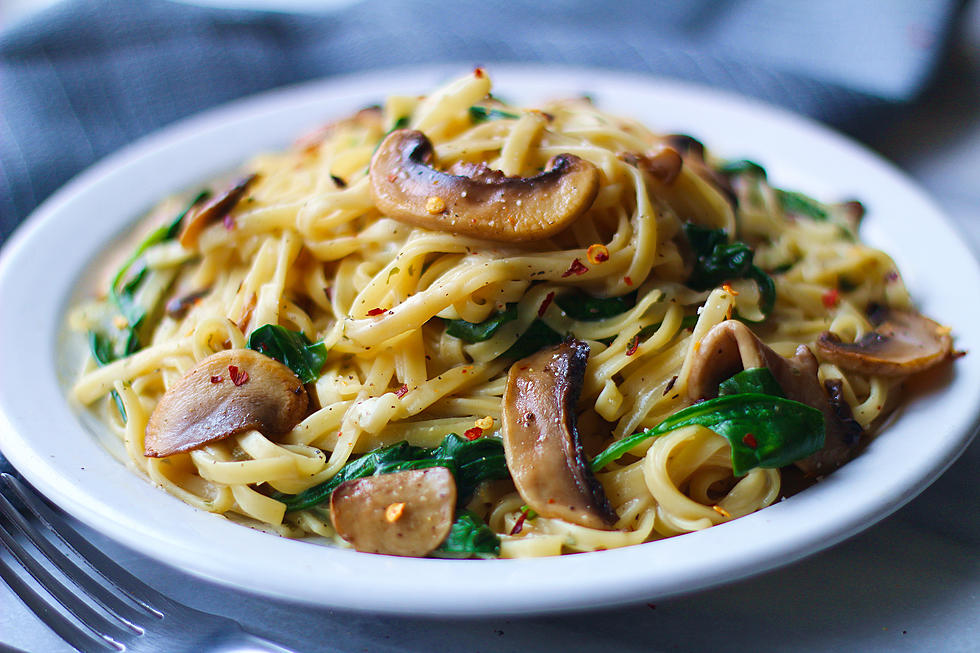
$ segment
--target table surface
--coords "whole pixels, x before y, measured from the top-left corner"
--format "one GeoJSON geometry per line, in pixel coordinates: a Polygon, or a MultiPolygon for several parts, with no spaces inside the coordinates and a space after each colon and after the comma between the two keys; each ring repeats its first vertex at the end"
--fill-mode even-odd
{"type": "MultiPolygon", "coordinates": [[[[667,651],[713,650],[826,651],[980,651],[980,511],[976,510],[980,441],[975,441],[959,460],[933,485],[895,514],[850,540],[789,566],[716,589],[647,604],[562,616],[449,620],[383,617],[298,607],[245,595],[191,578],[126,549],[88,530],[90,537],[126,567],[167,594],[190,605],[237,618],[254,631],[301,651],[428,651],[436,643],[445,650],[478,651],[568,650],[667,651]]],[[[960,228],[975,252],[980,250],[980,8],[975,2],[964,20],[958,42],[924,101],[887,133],[868,137],[869,145],[897,164],[929,191],[960,228]]],[[[33,652],[60,652],[72,649],[47,630],[5,586],[0,586],[0,651],[5,645],[33,652]]]]}

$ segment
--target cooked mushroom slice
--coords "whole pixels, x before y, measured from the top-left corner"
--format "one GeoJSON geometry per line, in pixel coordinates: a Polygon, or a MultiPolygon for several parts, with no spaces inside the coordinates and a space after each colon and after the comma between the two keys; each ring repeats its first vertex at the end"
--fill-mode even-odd
{"type": "Polygon", "coordinates": [[[191,249],[196,246],[199,234],[210,224],[225,217],[237,204],[257,177],[255,173],[241,179],[228,189],[216,197],[191,211],[179,237],[180,244],[185,248],[191,249]]]}
{"type": "Polygon", "coordinates": [[[683,134],[674,134],[666,137],[667,143],[679,151],[687,165],[705,180],[713,184],[725,197],[733,207],[737,207],[737,195],[729,179],[707,164],[705,157],[705,147],[701,142],[690,136],[683,134]]]}
{"type": "Polygon", "coordinates": [[[914,311],[890,309],[879,312],[875,317],[876,327],[853,343],[845,343],[833,332],[824,332],[817,341],[818,351],[823,359],[843,369],[870,375],[902,376],[918,372],[933,366],[948,358],[952,351],[952,339],[948,328],[914,311]]]}
{"type": "Polygon", "coordinates": [[[344,482],[333,491],[330,502],[331,520],[339,535],[359,551],[404,556],[421,557],[436,549],[448,535],[452,526],[457,496],[456,486],[452,473],[444,467],[431,467],[362,478],[344,482]]]}
{"type": "Polygon", "coordinates": [[[389,217],[418,226],[496,241],[515,242],[547,238],[566,228],[591,206],[599,188],[599,173],[594,165],[572,154],[559,154],[551,160],[546,171],[529,178],[509,177],[485,167],[471,176],[455,175],[432,168],[433,146],[423,132],[397,129],[387,136],[374,155],[370,168],[371,189],[378,208],[389,217]]]}
{"type": "Polygon", "coordinates": [[[668,185],[672,184],[679,174],[683,165],[683,158],[674,147],[663,146],[648,153],[642,154],[630,152],[620,153],[619,158],[625,162],[646,172],[663,183],[668,185]]]}
{"type": "Polygon", "coordinates": [[[845,420],[842,408],[833,406],[818,378],[818,362],[807,346],[799,345],[793,358],[784,358],[762,342],[745,324],[735,320],[726,320],[712,328],[702,340],[696,356],[692,361],[688,379],[688,396],[695,401],[716,396],[719,384],[744,369],[768,368],[788,399],[803,403],[821,411],[825,420],[825,443],[823,449],[795,463],[802,470],[809,475],[825,474],[845,463],[853,455],[861,434],[856,422],[845,420]]]}
{"type": "Polygon", "coordinates": [[[308,396],[301,381],[287,366],[257,352],[243,348],[218,352],[204,359],[167,390],[150,416],[146,429],[145,455],[149,457],[164,457],[250,430],[256,430],[270,437],[288,432],[307,415],[308,396]]]}
{"type": "Polygon", "coordinates": [[[544,350],[514,363],[510,370],[503,399],[502,436],[507,465],[520,495],[531,508],[542,516],[557,518],[591,528],[611,529],[618,517],[610,505],[600,484],[592,474],[584,455],[575,421],[575,407],[581,391],[589,348],[586,343],[570,339],[553,348],[544,350]]]}

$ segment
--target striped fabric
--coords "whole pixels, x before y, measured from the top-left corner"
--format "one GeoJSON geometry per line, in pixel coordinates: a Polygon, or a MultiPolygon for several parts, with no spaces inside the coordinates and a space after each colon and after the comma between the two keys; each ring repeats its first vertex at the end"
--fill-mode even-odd
{"type": "Polygon", "coordinates": [[[85,167],[140,136],[190,114],[231,99],[281,85],[340,73],[417,63],[456,61],[468,64],[523,61],[586,65],[652,73],[710,84],[767,100],[857,134],[883,124],[922,92],[941,57],[960,3],[954,0],[833,0],[789,3],[776,0],[719,0],[591,2],[586,0],[489,2],[485,1],[383,0],[343,3],[316,15],[206,8],[162,0],[68,0],[31,19],[0,31],[0,242],[45,198],[85,167]]]}

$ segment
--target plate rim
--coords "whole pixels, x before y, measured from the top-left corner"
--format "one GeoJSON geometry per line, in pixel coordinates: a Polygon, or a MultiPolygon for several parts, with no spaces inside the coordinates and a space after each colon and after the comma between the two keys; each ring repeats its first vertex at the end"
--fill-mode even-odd
{"type": "MultiPolygon", "coordinates": [[[[516,582],[529,571],[548,574],[549,588],[519,594],[499,586],[475,606],[448,592],[420,607],[409,577],[391,583],[395,595],[371,598],[349,591],[335,598],[316,591],[293,596],[283,585],[249,586],[246,573],[221,568],[221,559],[187,560],[182,556],[197,549],[168,539],[168,551],[145,543],[147,533],[161,534],[111,506],[102,505],[83,490],[81,503],[75,494],[79,488],[38,451],[20,446],[26,443],[18,425],[31,421],[9,404],[7,391],[0,392],[0,448],[23,476],[61,507],[93,528],[152,558],[206,579],[250,592],[317,605],[387,613],[465,616],[542,613],[599,607],[679,594],[727,583],[789,563],[822,550],[866,528],[900,508],[936,479],[966,449],[980,424],[980,404],[971,416],[960,416],[958,436],[949,438],[950,446],[917,466],[915,487],[897,488],[828,529],[804,528],[779,540],[779,546],[747,554],[741,562],[710,560],[698,570],[688,565],[628,579],[609,568],[643,558],[637,551],[658,547],[656,555],[683,555],[685,548],[704,550],[744,530],[765,532],[764,524],[781,519],[786,509],[805,510],[868,466],[859,458],[822,482],[818,493],[807,492],[749,516],[696,533],[623,549],[547,559],[466,561],[392,559],[327,548],[331,571],[345,582],[357,580],[345,571],[408,569],[412,578],[418,573],[444,582],[448,574],[494,577],[516,582]],[[623,585],[594,589],[588,597],[581,596],[578,572],[595,569],[623,581],[623,585]],[[469,574],[469,569],[489,571],[469,574]]],[[[42,204],[5,244],[0,255],[0,306],[11,293],[11,278],[47,229],[86,194],[161,152],[201,137],[202,130],[225,130],[240,121],[254,121],[321,96],[376,85],[383,96],[381,84],[397,75],[430,80],[471,69],[472,65],[440,64],[396,68],[310,81],[236,100],[174,123],[127,146],[83,172],[42,204]]],[[[647,75],[576,66],[489,64],[484,66],[502,88],[514,80],[543,74],[583,78],[601,74],[604,86],[638,84],[667,92],[714,100],[757,111],[824,139],[831,149],[841,149],[884,170],[885,177],[897,180],[942,226],[940,236],[957,236],[955,226],[914,183],[881,157],[819,123],[753,99],[683,81],[647,75]]],[[[214,519],[239,533],[231,539],[244,541],[252,550],[265,550],[264,541],[274,541],[309,565],[311,557],[296,547],[311,548],[309,544],[286,540],[244,528],[180,503],[178,507],[193,511],[195,526],[214,519]]],[[[164,500],[176,501],[121,464],[112,479],[129,488],[126,478],[135,479],[164,500]]],[[[980,283],[980,269],[971,251],[964,246],[954,255],[966,258],[972,277],[980,283]]],[[[0,369],[0,391],[12,389],[10,376],[0,369]]],[[[0,330],[10,323],[0,316],[0,330]]],[[[965,371],[976,375],[974,363],[965,371]]],[[[643,119],[656,130],[653,119],[643,119]]]]}

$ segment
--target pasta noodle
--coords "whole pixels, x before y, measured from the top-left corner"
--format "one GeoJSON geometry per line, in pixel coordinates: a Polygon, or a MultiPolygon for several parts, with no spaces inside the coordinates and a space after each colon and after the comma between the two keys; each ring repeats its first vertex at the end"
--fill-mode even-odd
{"type": "MultiPolygon", "coordinates": [[[[875,310],[913,316],[911,302],[891,258],[857,240],[858,204],[826,204],[771,186],[759,165],[716,159],[693,139],[655,134],[635,121],[607,114],[585,99],[561,100],[533,110],[506,105],[493,98],[489,76],[479,69],[422,98],[396,97],[306,136],[285,152],[263,154],[248,163],[236,191],[223,193],[227,179],[211,185],[212,200],[199,201],[165,234],[159,230],[107,286],[109,294],[74,310],[70,318],[75,329],[91,333],[94,352],[71,393],[99,412],[122,440],[133,467],[167,492],[194,506],[292,537],[319,536],[348,547],[325,501],[295,511],[283,500],[328,482],[367,453],[402,443],[431,451],[453,432],[467,441],[495,440],[508,418],[504,404],[514,360],[553,347],[567,334],[587,346],[587,361],[573,408],[574,441],[590,459],[612,444],[653,428],[718,391],[692,396],[714,354],[701,351],[703,342],[737,342],[744,362],[747,324],[761,356],[790,360],[801,344],[820,355],[817,383],[839,393],[829,408],[868,437],[896,403],[903,374],[860,368],[829,352],[836,337],[846,345],[881,331],[875,310]],[[544,237],[523,237],[494,239],[458,226],[427,228],[383,209],[376,170],[389,134],[421,132],[432,147],[431,159],[412,163],[466,178],[531,188],[531,179],[572,178],[559,166],[595,168],[595,194],[567,226],[544,237]],[[310,401],[297,420],[278,431],[249,422],[231,434],[161,456],[148,455],[158,404],[213,355],[246,349],[266,324],[303,336],[301,349],[322,345],[323,358],[303,391],[310,401]],[[712,280],[693,281],[699,264],[739,246],[741,263],[712,280]],[[694,239],[720,233],[720,245],[699,254],[694,239]],[[482,336],[461,336],[454,330],[483,325],[482,336]],[[582,313],[594,304],[602,314],[582,313]]],[[[804,475],[787,463],[734,471],[731,441],[699,421],[641,440],[594,472],[616,521],[599,529],[541,513],[508,477],[482,482],[463,500],[469,512],[490,526],[505,558],[615,548],[703,529],[762,509],[785,495],[780,480],[787,474],[804,475]]],[[[260,381],[254,368],[224,365],[209,381],[247,387],[260,381]]],[[[164,202],[146,221],[152,226],[173,218],[192,198],[184,196],[164,202]]],[[[419,220],[454,211],[433,194],[419,220]]],[[[385,514],[402,514],[394,501],[385,514]]],[[[527,199],[499,196],[519,205],[527,199]]]]}

